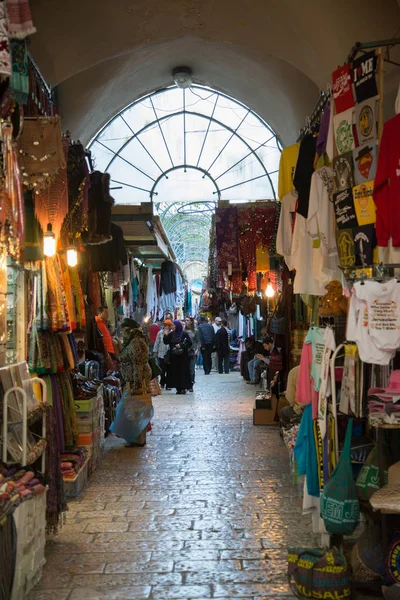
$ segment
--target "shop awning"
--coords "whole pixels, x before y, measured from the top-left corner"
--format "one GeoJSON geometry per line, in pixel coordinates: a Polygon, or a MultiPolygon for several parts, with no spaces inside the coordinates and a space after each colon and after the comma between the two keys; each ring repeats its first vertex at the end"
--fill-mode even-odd
{"type": "Polygon", "coordinates": [[[127,248],[130,254],[148,264],[152,264],[154,268],[160,267],[162,262],[166,259],[176,261],[175,255],[159,217],[153,214],[153,207],[152,203],[143,203],[140,205],[126,205],[118,204],[113,207],[112,217],[112,221],[117,224],[122,228],[127,248]]]}

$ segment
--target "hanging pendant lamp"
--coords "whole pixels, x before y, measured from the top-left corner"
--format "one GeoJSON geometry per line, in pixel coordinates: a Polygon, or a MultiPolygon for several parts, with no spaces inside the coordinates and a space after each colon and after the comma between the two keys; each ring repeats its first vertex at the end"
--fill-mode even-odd
{"type": "Polygon", "coordinates": [[[47,226],[47,231],[43,235],[43,252],[46,257],[53,257],[56,252],[56,240],[54,232],[52,230],[52,226],[49,222],[47,226]]]}

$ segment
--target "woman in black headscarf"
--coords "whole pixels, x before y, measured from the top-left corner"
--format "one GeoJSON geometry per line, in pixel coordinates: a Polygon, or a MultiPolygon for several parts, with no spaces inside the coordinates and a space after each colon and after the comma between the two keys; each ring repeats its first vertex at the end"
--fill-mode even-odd
{"type": "Polygon", "coordinates": [[[186,394],[186,390],[191,389],[192,387],[189,364],[190,363],[189,352],[188,352],[192,345],[192,341],[187,333],[183,331],[183,326],[180,321],[175,320],[171,329],[165,327],[164,344],[169,345],[169,361],[167,373],[167,388],[176,388],[178,394],[186,394]]]}

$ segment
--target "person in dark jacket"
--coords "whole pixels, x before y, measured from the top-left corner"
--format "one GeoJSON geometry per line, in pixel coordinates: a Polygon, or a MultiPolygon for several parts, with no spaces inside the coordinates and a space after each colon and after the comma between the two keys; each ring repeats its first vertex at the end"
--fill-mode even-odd
{"type": "Polygon", "coordinates": [[[219,374],[229,374],[230,360],[230,350],[228,330],[228,324],[226,320],[222,320],[222,325],[216,333],[215,338],[215,342],[218,359],[218,368],[219,374]]]}
{"type": "Polygon", "coordinates": [[[200,315],[200,323],[198,327],[198,330],[200,342],[200,348],[202,353],[203,359],[203,366],[205,375],[209,375],[211,371],[212,365],[212,355],[213,349],[215,345],[215,334],[213,326],[207,322],[205,315],[200,315]]]}
{"type": "Polygon", "coordinates": [[[192,341],[187,333],[183,331],[183,326],[180,321],[175,320],[170,331],[165,327],[164,344],[169,345],[169,363],[167,373],[167,388],[176,388],[178,394],[186,394],[186,390],[192,389],[192,385],[189,366],[190,359],[189,356],[189,351],[192,345],[192,341]]]}

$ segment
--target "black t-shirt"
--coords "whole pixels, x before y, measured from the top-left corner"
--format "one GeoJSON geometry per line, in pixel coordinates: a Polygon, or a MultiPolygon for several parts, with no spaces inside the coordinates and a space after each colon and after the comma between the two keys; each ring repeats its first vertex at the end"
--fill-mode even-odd
{"type": "Polygon", "coordinates": [[[308,215],[309,201],[311,182],[311,178],[314,171],[314,162],[316,151],[317,138],[312,134],[308,134],[303,139],[300,146],[298,160],[296,166],[295,174],[293,182],[294,186],[298,193],[298,207],[297,212],[305,218],[307,219],[308,215]]]}

